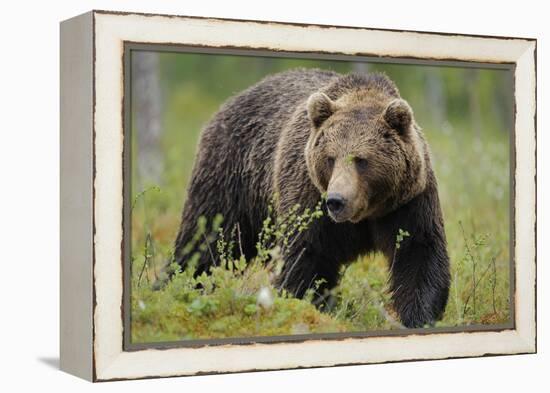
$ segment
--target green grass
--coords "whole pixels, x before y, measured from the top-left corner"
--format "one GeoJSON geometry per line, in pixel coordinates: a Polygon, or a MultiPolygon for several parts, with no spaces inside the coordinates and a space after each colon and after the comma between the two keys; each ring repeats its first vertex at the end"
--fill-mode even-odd
{"type": "MultiPolygon", "coordinates": [[[[131,216],[132,234],[131,324],[132,342],[137,343],[212,338],[299,334],[322,332],[350,332],[401,328],[392,308],[388,282],[388,262],[379,254],[364,256],[342,270],[339,285],[331,291],[334,302],[329,311],[322,312],[312,304],[313,293],[301,301],[275,289],[272,283],[279,267],[272,254],[277,251],[265,245],[263,249],[270,257],[248,262],[248,267],[240,260],[222,263],[208,276],[193,278],[192,269],[181,272],[159,289],[157,283],[163,281],[177,231],[200,129],[228,95],[251,84],[251,80],[243,80],[239,87],[234,80],[229,86],[211,86],[215,96],[200,88],[200,82],[192,83],[192,72],[173,81],[166,89],[163,123],[164,131],[161,149],[165,158],[163,179],[157,184],[149,184],[139,177],[133,156],[133,207],[131,216]]],[[[443,123],[435,122],[421,95],[415,92],[413,83],[411,90],[401,89],[402,94],[410,103],[430,145],[433,165],[437,177],[447,236],[452,278],[449,300],[444,316],[437,326],[456,326],[505,323],[510,319],[510,234],[509,131],[498,118],[498,111],[482,110],[480,123],[475,123],[471,117],[455,115],[449,110],[443,123]]],[[[482,103],[495,97],[502,88],[496,71],[479,71],[482,103]]],[[[398,74],[398,66],[381,66],[395,80],[404,80],[404,75],[414,74],[420,84],[422,67],[418,71],[398,74]]],[[[449,86],[460,90],[461,69],[447,69],[449,86]]],[[[295,66],[290,60],[286,60],[277,67],[295,66]]]]}
{"type": "MultiPolygon", "coordinates": [[[[252,261],[247,261],[242,254],[236,259],[232,257],[239,246],[237,233],[233,231],[230,239],[225,239],[221,233],[222,217],[217,215],[210,223],[203,217],[199,220],[197,232],[190,246],[202,243],[204,238],[213,237],[217,239],[215,257],[213,250],[201,250],[211,254],[215,261],[208,274],[196,275],[196,264],[200,252],[190,255],[185,271],[174,263],[166,269],[175,272],[169,281],[164,278],[151,280],[148,269],[152,264],[154,256],[151,240],[146,240],[143,252],[142,269],[132,269],[132,338],[133,342],[172,341],[181,339],[300,334],[322,332],[339,332],[351,330],[352,326],[344,320],[339,320],[319,311],[312,303],[316,292],[315,287],[308,291],[303,300],[295,299],[283,290],[277,290],[273,284],[282,271],[286,247],[316,219],[322,216],[321,200],[314,210],[307,209],[301,210],[298,205],[285,217],[276,217],[271,213],[265,220],[257,245],[257,257],[252,261]]],[[[138,195],[135,202],[146,195],[147,191],[138,195]]]]}

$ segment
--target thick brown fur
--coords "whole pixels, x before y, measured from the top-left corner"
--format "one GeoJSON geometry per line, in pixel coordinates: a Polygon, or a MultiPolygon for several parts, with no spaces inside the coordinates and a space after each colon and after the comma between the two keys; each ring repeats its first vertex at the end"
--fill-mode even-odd
{"type": "MultiPolygon", "coordinates": [[[[304,232],[287,255],[280,282],[299,298],[316,280],[325,279],[327,289],[337,284],[339,267],[366,253],[380,251],[388,257],[394,307],[406,327],[418,327],[433,323],[442,315],[447,301],[450,278],[445,234],[436,181],[430,162],[429,149],[408,105],[399,95],[398,89],[386,76],[379,74],[355,74],[343,75],[323,70],[294,70],[270,76],[227,101],[203,130],[183,212],[181,227],[175,245],[175,259],[184,268],[191,251],[184,247],[191,242],[199,216],[211,219],[220,212],[224,217],[224,229],[238,226],[240,243],[246,258],[254,258],[256,241],[271,202],[277,194],[277,214],[283,214],[298,203],[303,207],[313,207],[325,192],[342,194],[347,204],[339,215],[328,212],[304,232]],[[396,238],[400,229],[411,233],[396,248],[396,238]]],[[[206,251],[199,261],[199,272],[207,271],[214,260],[206,251]]]]}

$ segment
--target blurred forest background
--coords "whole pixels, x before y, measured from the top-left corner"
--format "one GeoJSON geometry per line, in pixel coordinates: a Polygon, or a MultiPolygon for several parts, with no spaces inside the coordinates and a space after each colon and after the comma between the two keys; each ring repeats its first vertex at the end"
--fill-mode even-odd
{"type": "Polygon", "coordinates": [[[333,290],[338,303],[329,312],[321,313],[306,300],[293,299],[276,291],[263,277],[252,290],[243,291],[238,281],[248,280],[248,286],[254,279],[243,272],[225,274],[223,283],[234,292],[229,295],[216,290],[202,291],[184,283],[156,287],[170,259],[201,129],[224,101],[270,74],[298,67],[314,67],[341,72],[384,72],[396,83],[403,98],[409,102],[430,145],[435,171],[438,181],[451,261],[452,285],[445,316],[438,326],[449,326],[505,323],[510,319],[510,253],[510,139],[513,123],[513,100],[512,73],[506,70],[263,57],[203,54],[132,51],[131,141],[132,145],[131,168],[132,201],[131,226],[132,263],[131,329],[133,342],[153,342],[186,339],[275,335],[299,333],[376,330],[401,328],[391,308],[386,261],[378,255],[364,257],[343,270],[340,284],[333,290]],[[260,307],[267,292],[268,307],[260,307]]]}

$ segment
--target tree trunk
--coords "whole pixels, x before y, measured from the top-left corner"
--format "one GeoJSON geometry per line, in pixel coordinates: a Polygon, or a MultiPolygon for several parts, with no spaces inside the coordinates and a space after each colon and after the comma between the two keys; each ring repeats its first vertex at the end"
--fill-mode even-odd
{"type": "Polygon", "coordinates": [[[162,111],[161,92],[159,72],[159,56],[156,52],[134,51],[132,55],[132,82],[133,132],[136,132],[137,164],[138,183],[143,187],[152,184],[160,184],[163,166],[163,157],[161,153],[161,142],[162,124],[161,119],[162,111]]]}

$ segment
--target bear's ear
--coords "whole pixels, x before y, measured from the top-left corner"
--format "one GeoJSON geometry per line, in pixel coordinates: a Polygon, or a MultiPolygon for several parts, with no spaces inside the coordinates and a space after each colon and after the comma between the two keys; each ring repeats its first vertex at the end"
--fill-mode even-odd
{"type": "Polygon", "coordinates": [[[307,109],[308,115],[313,124],[317,128],[319,128],[325,120],[326,120],[335,112],[336,108],[336,104],[325,94],[321,92],[314,92],[309,98],[307,102],[307,109]]]}
{"type": "Polygon", "coordinates": [[[389,103],[385,110],[383,115],[384,119],[389,126],[397,131],[401,135],[406,134],[409,130],[413,120],[413,114],[412,110],[410,106],[405,100],[401,99],[395,99],[389,103]]]}

